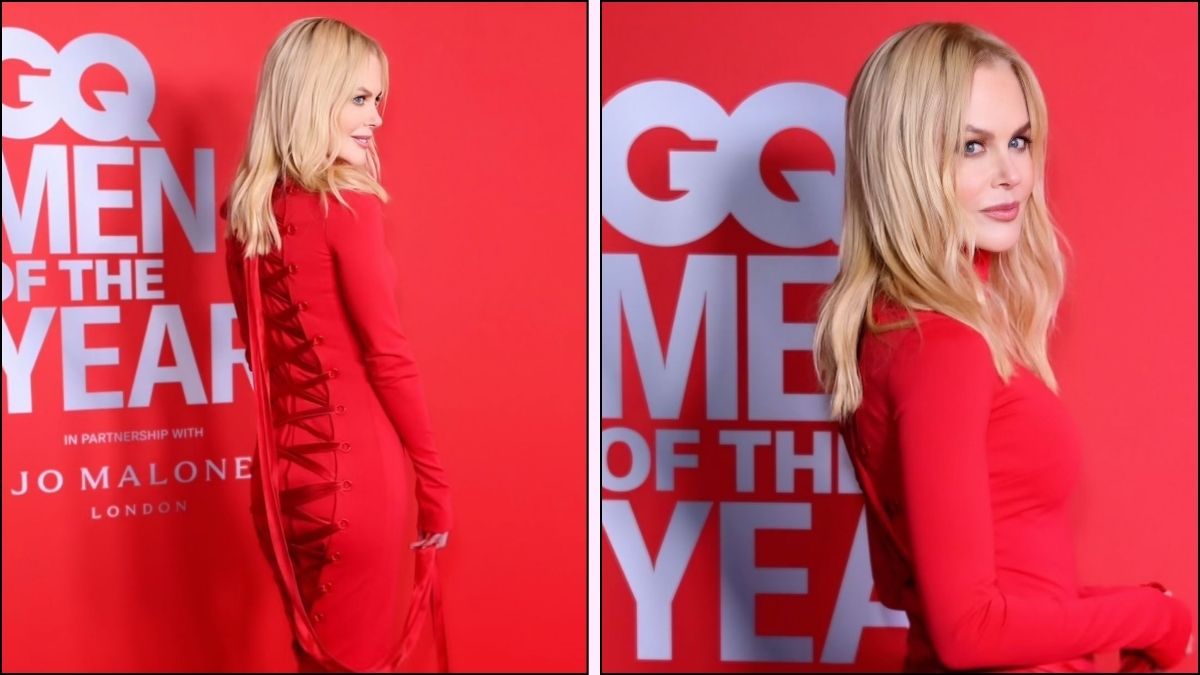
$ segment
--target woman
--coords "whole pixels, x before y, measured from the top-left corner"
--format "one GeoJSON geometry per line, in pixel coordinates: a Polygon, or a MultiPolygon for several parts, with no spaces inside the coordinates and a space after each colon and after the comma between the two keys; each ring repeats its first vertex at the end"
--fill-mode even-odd
{"type": "Polygon", "coordinates": [[[923,24],[892,36],[870,56],[854,82],[847,108],[846,199],[839,274],[822,301],[814,337],[814,362],[850,451],[868,507],[868,531],[876,589],[884,606],[906,611],[910,624],[905,671],[996,669],[1060,672],[1093,671],[1093,652],[1122,649],[1124,669],[1168,668],[1183,658],[1191,630],[1191,612],[1157,585],[1094,588],[1077,586],[1068,507],[1081,461],[1081,442],[1060,400],[1045,346],[1063,289],[1063,261],[1043,190],[1047,115],[1043,95],[1029,64],[996,37],[962,24],[923,24]]]}
{"type": "Polygon", "coordinates": [[[227,259],[231,288],[254,379],[257,403],[258,444],[252,470],[251,508],[258,537],[279,584],[295,636],[293,645],[301,671],[396,671],[431,613],[441,633],[433,552],[445,546],[451,521],[448,485],[433,439],[420,381],[394,305],[395,269],[385,245],[381,202],[388,198],[381,185],[374,136],[382,123],[380,106],[386,94],[387,59],[377,42],[340,21],[316,18],[294,22],[275,41],[264,62],[248,147],[221,215],[229,221],[227,259]],[[399,571],[406,548],[399,537],[405,525],[405,449],[415,468],[418,507],[417,580],[402,636],[395,625],[400,603],[399,571]]]}

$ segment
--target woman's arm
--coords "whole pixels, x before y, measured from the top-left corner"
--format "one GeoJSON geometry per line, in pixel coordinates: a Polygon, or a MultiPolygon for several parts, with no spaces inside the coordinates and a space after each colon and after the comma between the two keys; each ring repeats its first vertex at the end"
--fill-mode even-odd
{"type": "Polygon", "coordinates": [[[355,212],[351,213],[332,199],[326,237],[333,255],[337,276],[349,316],[359,338],[369,379],[412,461],[416,472],[420,530],[429,533],[442,533],[450,530],[452,518],[447,478],[436,448],[420,378],[408,340],[403,332],[395,299],[395,268],[386,245],[381,202],[374,196],[352,191],[343,191],[343,195],[355,212]]]}
{"type": "Polygon", "coordinates": [[[1078,599],[1010,595],[1001,591],[996,582],[995,547],[986,450],[986,436],[993,394],[999,383],[985,340],[965,324],[938,316],[913,333],[898,350],[889,381],[889,390],[896,407],[903,483],[917,589],[925,610],[931,641],[943,664],[954,670],[1048,663],[1127,646],[1146,650],[1158,663],[1173,664],[1182,657],[1192,621],[1186,606],[1150,587],[1131,587],[1078,599]]]}

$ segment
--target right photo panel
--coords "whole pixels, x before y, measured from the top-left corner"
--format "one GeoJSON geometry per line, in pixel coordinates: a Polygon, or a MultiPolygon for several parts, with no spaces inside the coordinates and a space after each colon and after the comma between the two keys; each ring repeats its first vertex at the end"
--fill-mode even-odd
{"type": "Polygon", "coordinates": [[[604,672],[1195,672],[1197,548],[1197,4],[605,3],[601,7],[601,667],[604,672]]]}

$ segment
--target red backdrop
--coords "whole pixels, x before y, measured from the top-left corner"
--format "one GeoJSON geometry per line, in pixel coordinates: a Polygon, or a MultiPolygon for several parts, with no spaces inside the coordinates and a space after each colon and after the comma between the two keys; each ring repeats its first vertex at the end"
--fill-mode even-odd
{"type": "MultiPolygon", "coordinates": [[[[1159,5],[781,4],[606,4],[602,11],[602,373],[602,668],[607,670],[899,670],[907,620],[877,604],[872,588],[859,493],[834,426],[823,418],[809,350],[819,294],[834,277],[842,204],[840,189],[845,97],[865,58],[890,35],[912,24],[935,20],[971,22],[1005,39],[1031,63],[1047,95],[1050,117],[1048,192],[1051,207],[1074,249],[1065,298],[1050,349],[1064,398],[1088,448],[1075,509],[1081,583],[1133,584],[1157,578],[1196,611],[1197,343],[1196,4],[1159,5]]],[[[1115,668],[1115,654],[1100,654],[1099,667],[1115,668]]],[[[1195,670],[1194,655],[1175,670],[1195,670]]]]}
{"type": "MultiPolygon", "coordinates": [[[[325,15],[345,20],[379,40],[391,59],[391,99],[379,137],[391,248],[399,267],[401,312],[424,376],[431,415],[454,489],[456,527],[441,559],[452,670],[584,670],[586,619],[585,287],[586,283],[586,5],[184,4],[180,5],[4,3],[4,137],[3,670],[275,670],[293,668],[285,615],[250,526],[246,472],[254,444],[252,396],[229,301],[215,208],[227,190],[247,135],[260,65],[274,37],[298,17],[325,15]],[[99,292],[96,269],[115,277],[99,292]]],[[[417,665],[430,664],[428,644],[417,665]]]]}

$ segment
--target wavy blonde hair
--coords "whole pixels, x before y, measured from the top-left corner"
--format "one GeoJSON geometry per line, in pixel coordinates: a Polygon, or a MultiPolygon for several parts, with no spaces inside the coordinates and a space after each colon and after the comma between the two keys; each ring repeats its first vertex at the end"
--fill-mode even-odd
{"type": "Polygon", "coordinates": [[[342,139],[338,130],[340,114],[360,83],[354,79],[372,55],[380,60],[385,102],[388,78],[388,61],[378,42],[343,22],[327,18],[307,18],[293,22],[278,36],[265,58],[258,84],[257,101],[245,151],[232,184],[228,205],[229,226],[227,235],[243,243],[247,258],[268,253],[282,243],[272,206],[273,190],[278,182],[292,183],[308,191],[320,193],[322,206],[328,212],[328,193],[349,208],[339,190],[350,189],[375,194],[386,203],[388,195],[379,182],[381,166],[374,143],[368,149],[367,170],[336,161],[342,139]]]}
{"type": "Polygon", "coordinates": [[[1048,115],[1042,90],[1029,64],[1003,41],[975,27],[957,23],[925,23],[892,35],[870,56],[854,80],[846,111],[845,197],[838,274],[822,298],[813,340],[814,364],[822,386],[829,395],[832,419],[847,420],[862,403],[862,384],[858,368],[858,347],[864,327],[874,333],[917,325],[913,309],[932,310],[961,321],[980,333],[990,348],[995,368],[1007,383],[1018,361],[1057,392],[1057,382],[1048,360],[1047,341],[1064,288],[1064,263],[1058,240],[1063,240],[1046,205],[1044,185],[1048,115]],[[1030,120],[1034,178],[1018,243],[1006,253],[994,255],[987,284],[981,281],[973,266],[977,243],[965,209],[956,198],[956,157],[964,141],[963,118],[976,68],[995,63],[1010,65],[1024,92],[1030,120]],[[886,325],[877,324],[869,308],[880,293],[907,309],[908,320],[886,325]]]}

